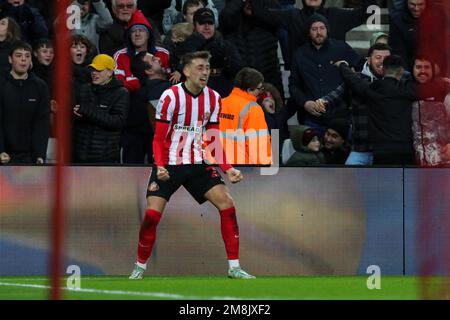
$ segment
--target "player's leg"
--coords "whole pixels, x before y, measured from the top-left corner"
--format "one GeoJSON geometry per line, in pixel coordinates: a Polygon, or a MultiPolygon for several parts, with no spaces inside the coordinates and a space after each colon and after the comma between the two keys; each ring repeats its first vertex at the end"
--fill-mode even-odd
{"type": "Polygon", "coordinates": [[[151,255],[154,244],[155,243],[157,227],[165,207],[167,200],[161,197],[155,196],[149,196],[147,199],[147,206],[143,221],[142,221],[139,233],[139,239],[137,251],[137,258],[134,269],[129,279],[142,279],[143,274],[147,267],[147,262],[151,255]]]}
{"type": "Polygon", "coordinates": [[[203,196],[209,201],[219,210],[221,221],[221,229],[222,237],[224,242],[229,264],[228,276],[231,278],[244,279],[256,278],[241,269],[239,261],[239,230],[234,202],[227,188],[224,184],[217,184],[207,191],[203,196]]]}

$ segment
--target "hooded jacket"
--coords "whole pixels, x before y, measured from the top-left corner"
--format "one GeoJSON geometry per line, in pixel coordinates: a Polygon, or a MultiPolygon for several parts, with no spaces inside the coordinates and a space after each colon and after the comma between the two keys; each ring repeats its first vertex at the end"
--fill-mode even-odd
{"type": "Polygon", "coordinates": [[[122,83],[117,78],[113,77],[109,83],[100,86],[98,85],[86,84],[82,85],[76,99],[76,104],[80,105],[79,112],[83,117],[74,116],[73,129],[73,158],[75,163],[92,163],[96,162],[111,163],[115,163],[119,161],[120,135],[126,121],[127,114],[129,107],[129,96],[127,91],[123,87],[122,83]]]}
{"type": "MultiPolygon", "coordinates": [[[[297,8],[286,10],[272,9],[265,5],[264,1],[256,0],[252,0],[253,13],[255,17],[271,25],[276,25],[288,31],[289,46],[292,53],[298,48],[309,41],[308,35],[309,31],[307,27],[307,22],[310,16],[317,13],[327,18],[329,25],[329,37],[338,40],[345,40],[346,33],[352,29],[364,23],[370,15],[366,12],[368,6],[377,4],[377,0],[364,0],[361,8],[353,9],[333,7],[325,8],[325,0],[322,0],[322,3],[317,10],[307,6],[304,0],[302,9],[297,8]]],[[[287,58],[290,62],[290,57],[287,58]]]]}
{"type": "Polygon", "coordinates": [[[0,153],[5,152],[9,154],[13,159],[13,154],[29,154],[30,162],[35,163],[37,158],[45,159],[50,127],[50,105],[48,88],[44,81],[39,78],[30,72],[26,80],[20,80],[14,79],[9,72],[4,78],[0,78],[0,153]]]}
{"type": "Polygon", "coordinates": [[[294,149],[296,150],[292,156],[287,161],[286,165],[291,166],[315,165],[324,164],[325,160],[323,153],[320,151],[315,153],[303,144],[303,134],[311,127],[301,125],[294,127],[291,131],[291,139],[294,149]]]}
{"type": "Polygon", "coordinates": [[[152,26],[139,9],[132,16],[128,24],[128,29],[125,35],[125,43],[126,47],[116,52],[114,56],[116,64],[115,74],[118,79],[123,82],[125,88],[132,92],[139,90],[140,86],[139,80],[135,77],[133,75],[131,71],[131,58],[137,53],[132,43],[130,28],[136,25],[144,25],[147,29],[149,35],[147,52],[159,57],[163,68],[168,69],[169,67],[169,52],[163,48],[155,45],[155,39],[152,26]]]}

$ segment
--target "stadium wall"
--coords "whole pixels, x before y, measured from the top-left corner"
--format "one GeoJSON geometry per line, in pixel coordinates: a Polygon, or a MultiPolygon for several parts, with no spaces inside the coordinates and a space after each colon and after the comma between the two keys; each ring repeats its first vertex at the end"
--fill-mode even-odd
{"type": "MultiPolygon", "coordinates": [[[[417,229],[422,215],[418,213],[421,197],[419,185],[423,176],[431,177],[436,184],[450,180],[450,169],[359,168],[281,168],[278,174],[273,176],[261,176],[259,168],[242,168],[245,177],[244,182],[229,187],[237,205],[241,237],[241,261],[246,268],[256,275],[345,275],[366,274],[367,266],[378,265],[382,273],[392,275],[417,274],[418,254],[417,229]]],[[[83,274],[99,274],[116,275],[129,273],[135,260],[137,238],[142,211],[145,206],[145,194],[150,168],[132,167],[71,167],[68,171],[69,176],[67,230],[65,242],[66,265],[77,264],[83,274]]],[[[42,275],[48,272],[49,229],[52,195],[53,167],[0,167],[0,275],[42,275]]],[[[220,234],[219,215],[213,206],[206,204],[199,206],[184,189],[180,189],[169,203],[158,229],[157,242],[148,274],[156,275],[223,274],[227,267],[225,253],[220,234]]],[[[450,212],[444,192],[435,193],[432,203],[436,203],[439,214],[450,212]]]]}

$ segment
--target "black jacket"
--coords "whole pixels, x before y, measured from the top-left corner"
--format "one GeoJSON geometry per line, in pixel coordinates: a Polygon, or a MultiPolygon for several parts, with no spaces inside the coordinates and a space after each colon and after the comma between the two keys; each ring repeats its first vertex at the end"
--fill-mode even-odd
{"type": "Polygon", "coordinates": [[[394,78],[386,77],[372,83],[363,80],[346,66],[342,64],[339,69],[347,85],[359,95],[366,98],[369,116],[369,138],[373,146],[374,155],[379,154],[413,154],[412,135],[412,103],[418,99],[417,89],[415,84],[412,80],[404,81],[399,81],[394,78]]]}
{"type": "Polygon", "coordinates": [[[116,52],[121,49],[125,46],[125,32],[127,27],[127,23],[114,18],[113,24],[109,25],[106,30],[102,31],[99,35],[99,52],[106,54],[113,57],[116,52]]]}
{"type": "Polygon", "coordinates": [[[233,81],[236,74],[242,67],[242,60],[238,50],[234,44],[227,40],[224,40],[221,34],[217,30],[213,37],[209,39],[205,39],[200,33],[194,31],[194,33],[184,41],[182,53],[186,53],[204,50],[209,51],[212,57],[210,62],[211,70],[211,74],[207,85],[218,92],[223,97],[228,96],[233,87],[233,81]],[[214,70],[220,70],[219,74],[215,74],[214,70]]]}
{"type": "Polygon", "coordinates": [[[127,114],[129,107],[129,96],[127,91],[122,84],[117,78],[113,77],[112,81],[105,85],[101,86],[86,84],[82,85],[76,97],[76,104],[80,105],[79,113],[82,114],[82,118],[74,115],[73,128],[73,162],[95,163],[93,162],[114,163],[119,162],[119,153],[120,135],[125,123],[127,114]]]}
{"type": "Polygon", "coordinates": [[[9,72],[5,77],[0,78],[0,153],[5,152],[11,156],[14,163],[13,154],[31,154],[30,161],[34,163],[38,157],[46,159],[46,151],[48,142],[50,126],[50,106],[48,88],[44,81],[38,78],[31,72],[26,80],[15,80],[9,72]]]}
{"type": "Polygon", "coordinates": [[[8,59],[10,50],[11,50],[11,43],[7,41],[0,41],[0,74],[5,74],[10,70],[11,66],[8,59]]]}
{"type": "MultiPolygon", "coordinates": [[[[310,42],[304,45],[297,50],[293,57],[291,75],[289,79],[289,87],[291,98],[295,103],[300,112],[304,112],[304,105],[306,101],[319,99],[334,89],[344,81],[333,63],[340,60],[345,60],[353,66],[359,66],[363,60],[348,44],[343,41],[328,38],[319,50],[310,42]]],[[[306,118],[320,124],[325,125],[329,119],[336,117],[346,117],[348,112],[345,105],[339,105],[332,109],[327,109],[326,113],[319,117],[305,113],[306,118]]]]}
{"type": "Polygon", "coordinates": [[[274,24],[288,31],[288,36],[290,49],[289,51],[293,53],[298,48],[309,41],[307,26],[308,20],[315,12],[327,18],[329,25],[329,37],[334,39],[345,40],[346,33],[352,29],[364,23],[369,16],[366,12],[368,6],[377,4],[377,0],[363,0],[362,7],[355,9],[347,9],[335,7],[330,7],[324,8],[325,0],[322,1],[322,4],[318,10],[314,10],[308,7],[304,4],[302,9],[293,8],[288,10],[272,9],[269,8],[264,1],[256,0],[252,0],[253,15],[270,25],[274,24]]]}
{"type": "MultiPolygon", "coordinates": [[[[243,65],[257,69],[264,75],[265,81],[275,85],[283,96],[283,87],[277,51],[278,49],[278,26],[274,23],[268,23],[252,16],[248,16],[243,13],[244,3],[240,0],[229,0],[220,14],[220,24],[222,33],[226,39],[234,43],[238,49],[242,59],[243,65]]],[[[271,7],[276,7],[277,3],[271,0],[262,1],[271,7]]]]}

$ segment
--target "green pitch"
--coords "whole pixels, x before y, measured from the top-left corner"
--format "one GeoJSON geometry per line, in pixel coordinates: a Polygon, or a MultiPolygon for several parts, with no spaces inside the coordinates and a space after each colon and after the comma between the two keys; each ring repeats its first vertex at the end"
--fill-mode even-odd
{"type": "MultiPolygon", "coordinates": [[[[152,277],[147,277],[142,280],[128,280],[127,276],[108,277],[104,276],[93,277],[87,276],[81,278],[81,289],[77,291],[63,289],[64,299],[98,300],[151,299],[196,300],[211,299],[252,299],[259,300],[274,299],[293,300],[312,299],[394,299],[418,299],[419,279],[414,277],[397,277],[385,276],[381,278],[381,289],[369,290],[366,285],[367,277],[349,276],[340,276],[320,277],[314,276],[292,277],[259,277],[254,280],[231,280],[223,276],[205,277],[194,276],[182,277],[173,276],[169,277],[156,276],[152,277]]],[[[0,277],[0,300],[23,299],[48,299],[49,281],[44,277],[0,277]]],[[[65,278],[62,282],[62,287],[66,286],[65,278]]]]}

